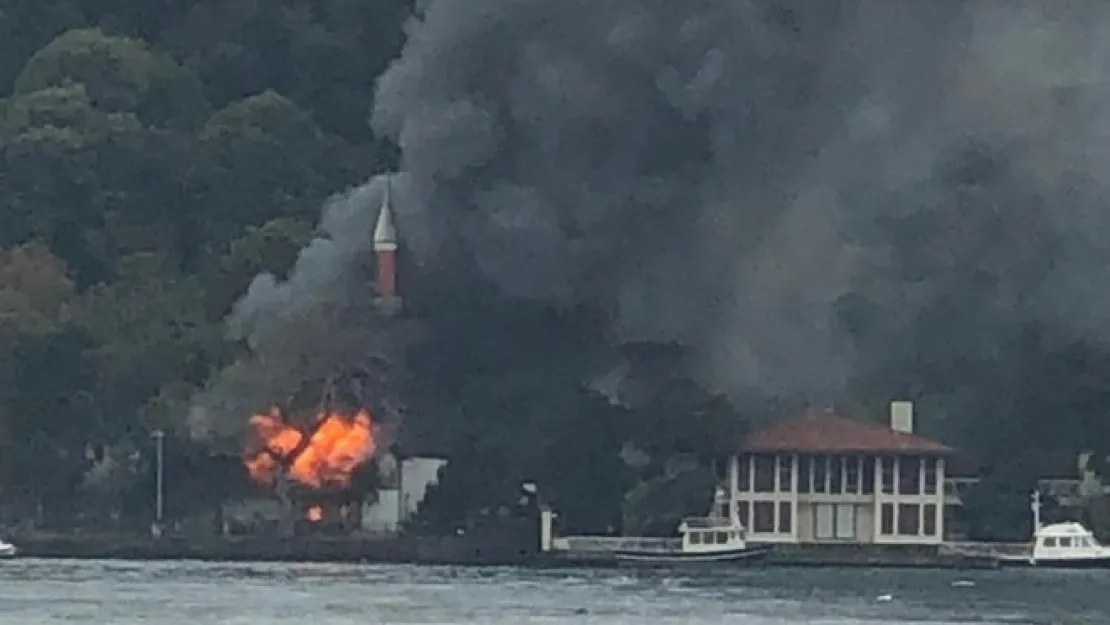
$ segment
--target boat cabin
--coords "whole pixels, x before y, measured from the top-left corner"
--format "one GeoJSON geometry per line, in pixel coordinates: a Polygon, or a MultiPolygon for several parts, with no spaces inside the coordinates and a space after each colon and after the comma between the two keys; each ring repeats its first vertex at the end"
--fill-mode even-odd
{"type": "Polygon", "coordinates": [[[692,517],[683,520],[679,528],[682,539],[682,551],[688,553],[706,553],[745,548],[746,538],[744,527],[737,522],[724,518],[713,517],[705,518],[696,518],[692,517]]]}
{"type": "Polygon", "coordinates": [[[1088,529],[1078,522],[1066,522],[1046,525],[1036,531],[1033,553],[1033,560],[1085,559],[1095,557],[1105,557],[1110,554],[1110,550],[1102,546],[1088,529]]]}

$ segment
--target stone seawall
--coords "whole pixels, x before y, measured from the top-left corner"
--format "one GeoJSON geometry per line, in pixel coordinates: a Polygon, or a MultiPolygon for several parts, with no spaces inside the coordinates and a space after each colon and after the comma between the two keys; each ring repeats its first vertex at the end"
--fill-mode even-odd
{"type": "Polygon", "coordinates": [[[462,535],[437,537],[417,536],[301,536],[285,539],[273,537],[225,537],[213,536],[191,537],[166,536],[156,539],[147,536],[125,535],[58,535],[27,534],[8,538],[9,542],[15,544],[21,557],[52,558],[152,560],[157,559],[190,559],[216,561],[256,561],[386,563],[465,565],[522,565],[535,560],[539,550],[538,536],[533,523],[507,523],[462,535]]]}

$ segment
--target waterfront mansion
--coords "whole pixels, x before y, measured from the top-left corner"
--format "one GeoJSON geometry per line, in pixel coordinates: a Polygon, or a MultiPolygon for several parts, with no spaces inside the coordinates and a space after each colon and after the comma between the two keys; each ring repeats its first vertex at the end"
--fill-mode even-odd
{"type": "Polygon", "coordinates": [[[814,411],[799,419],[781,422],[749,435],[740,452],[728,460],[727,482],[717,495],[717,514],[734,514],[748,530],[750,541],[765,543],[862,543],[936,545],[944,538],[944,492],[946,460],[955,451],[939,442],[913,434],[913,403],[898,400],[891,403],[889,425],[852,420],[829,411],[814,411]]]}

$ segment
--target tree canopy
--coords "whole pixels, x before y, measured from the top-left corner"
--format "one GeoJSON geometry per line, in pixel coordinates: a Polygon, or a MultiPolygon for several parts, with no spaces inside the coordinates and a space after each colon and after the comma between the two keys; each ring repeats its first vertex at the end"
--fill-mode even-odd
{"type": "MultiPolygon", "coordinates": [[[[181,427],[189,396],[236,352],[225,338],[224,318],[254,276],[264,271],[283,276],[314,229],[323,199],[392,164],[389,149],[371,133],[367,121],[373,102],[373,79],[399,51],[407,1],[170,2],[154,7],[126,0],[106,2],[6,0],[0,3],[0,443],[0,488],[6,504],[34,506],[46,516],[65,517],[65,499],[75,500],[87,474],[108,475],[103,459],[150,448],[150,427],[181,427]]],[[[106,513],[119,508],[129,493],[122,483],[99,494],[106,513]]],[[[182,442],[171,446],[193,455],[196,450],[182,442]]]]}

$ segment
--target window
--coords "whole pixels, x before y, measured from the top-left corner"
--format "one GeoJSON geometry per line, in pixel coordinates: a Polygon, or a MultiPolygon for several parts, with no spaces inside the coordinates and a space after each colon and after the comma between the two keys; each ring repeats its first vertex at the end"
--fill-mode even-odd
{"type": "Polygon", "coordinates": [[[737,513],[740,523],[746,528],[751,527],[750,510],[750,504],[746,501],[739,501],[737,507],[737,513]]]}
{"type": "Polygon", "coordinates": [[[798,459],[798,493],[809,493],[811,489],[812,478],[811,465],[811,458],[808,456],[800,456],[798,459]]]}
{"type": "Polygon", "coordinates": [[[1058,545],[1055,537],[1047,537],[1043,539],[1043,547],[1054,548],[1058,545]]]}
{"type": "Polygon", "coordinates": [[[920,493],[921,489],[920,471],[921,467],[921,463],[919,458],[910,456],[899,457],[898,468],[898,494],[916,495],[920,493]]]}
{"type": "Polygon", "coordinates": [[[857,457],[846,457],[845,461],[844,492],[848,494],[859,494],[860,464],[861,459],[857,457]]]}
{"type": "Polygon", "coordinates": [[[754,457],[754,491],[760,493],[767,493],[774,492],[775,486],[775,465],[774,456],[768,455],[758,455],[754,457]]]}
{"type": "Polygon", "coordinates": [[[741,455],[738,460],[738,490],[741,492],[750,492],[751,488],[751,473],[750,468],[751,456],[747,455],[741,455]]]}
{"type": "Polygon", "coordinates": [[[814,493],[827,493],[828,457],[819,455],[813,458],[814,479],[813,488],[814,493]]]}
{"type": "Polygon", "coordinates": [[[1059,540],[1059,546],[1063,548],[1067,547],[1071,547],[1071,537],[1062,537],[1057,540],[1059,540]]]}
{"type": "Polygon", "coordinates": [[[900,504],[898,507],[897,523],[898,529],[898,534],[904,536],[916,536],[920,534],[920,507],[915,504],[900,504]]]}
{"type": "Polygon", "coordinates": [[[792,507],[790,502],[779,502],[778,533],[787,534],[792,533],[792,507]]]}
{"type": "Polygon", "coordinates": [[[893,457],[881,457],[881,469],[882,491],[885,494],[894,494],[894,466],[895,462],[893,457]]]}
{"type": "Polygon", "coordinates": [[[924,475],[923,494],[929,495],[933,495],[937,493],[938,475],[938,462],[936,458],[926,458],[922,460],[924,468],[924,475]]]}
{"type": "Polygon", "coordinates": [[[830,540],[836,538],[836,523],[835,512],[836,508],[835,504],[821,503],[813,506],[814,516],[814,531],[815,537],[819,540],[830,540]]]}
{"type": "Polygon", "coordinates": [[[691,532],[689,535],[689,542],[692,544],[701,544],[702,540],[702,534],[698,532],[691,532]]]}
{"type": "Polygon", "coordinates": [[[793,488],[792,481],[792,468],[793,458],[790,456],[778,456],[776,461],[778,465],[778,492],[792,492],[793,488]]]}
{"type": "Polygon", "coordinates": [[[852,539],[855,537],[856,511],[854,504],[837,504],[835,521],[836,525],[836,537],[839,539],[852,539]]]}
{"type": "Polygon", "coordinates": [[[841,456],[831,456],[830,461],[829,476],[830,486],[829,490],[830,494],[841,494],[843,491],[843,468],[844,458],[841,456]]]}
{"type": "Polygon", "coordinates": [[[723,544],[727,543],[728,539],[728,532],[722,531],[718,531],[720,532],[715,532],[716,544],[723,544]]]}
{"type": "Polygon", "coordinates": [[[880,533],[884,535],[894,535],[894,511],[893,504],[889,503],[883,503],[881,506],[881,514],[880,533]]]}
{"type": "Polygon", "coordinates": [[[922,523],[923,529],[922,533],[926,536],[937,536],[937,506],[934,504],[927,504],[923,506],[923,516],[922,523]]]}
{"type": "Polygon", "coordinates": [[[853,540],[856,535],[856,507],[852,504],[842,504],[820,503],[812,507],[814,514],[814,535],[817,540],[853,540]]]}
{"type": "Polygon", "coordinates": [[[862,468],[861,487],[861,492],[866,495],[873,494],[874,490],[875,476],[875,458],[866,456],[861,459],[862,468]]]}
{"type": "Polygon", "coordinates": [[[774,503],[770,502],[760,501],[753,504],[753,532],[760,533],[773,533],[775,529],[774,518],[774,503]]]}

